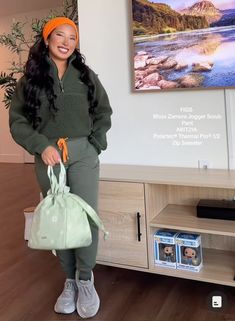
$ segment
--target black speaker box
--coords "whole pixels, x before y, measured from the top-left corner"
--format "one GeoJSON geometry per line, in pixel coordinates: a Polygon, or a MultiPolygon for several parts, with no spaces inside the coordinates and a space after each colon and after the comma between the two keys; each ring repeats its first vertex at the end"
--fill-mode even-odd
{"type": "Polygon", "coordinates": [[[226,220],[235,220],[235,201],[223,200],[213,200],[203,199],[201,200],[200,200],[197,206],[197,216],[201,218],[221,219],[226,220]]]}

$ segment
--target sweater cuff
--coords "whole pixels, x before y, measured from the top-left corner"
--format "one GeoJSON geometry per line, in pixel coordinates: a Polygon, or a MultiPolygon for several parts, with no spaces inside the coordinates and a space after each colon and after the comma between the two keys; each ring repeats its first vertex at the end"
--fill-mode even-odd
{"type": "Polygon", "coordinates": [[[101,154],[102,148],[101,146],[95,137],[91,134],[91,135],[88,136],[88,138],[89,142],[93,145],[96,150],[99,156],[100,152],[101,154]]]}
{"type": "Polygon", "coordinates": [[[35,155],[36,154],[41,155],[44,150],[49,146],[51,145],[48,139],[48,138],[43,135],[39,134],[38,136],[34,137],[33,141],[32,143],[32,138],[28,143],[26,147],[29,147],[27,148],[26,148],[29,152],[32,151],[31,153],[35,155]]]}
{"type": "Polygon", "coordinates": [[[44,142],[46,143],[42,144],[36,148],[35,153],[36,154],[37,154],[41,155],[44,150],[49,146],[50,146],[50,145],[49,141],[48,143],[44,142]]]}

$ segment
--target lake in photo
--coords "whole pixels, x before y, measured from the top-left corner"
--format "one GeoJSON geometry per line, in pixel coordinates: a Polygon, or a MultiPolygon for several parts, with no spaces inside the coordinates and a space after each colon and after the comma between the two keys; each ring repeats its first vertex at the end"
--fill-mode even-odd
{"type": "Polygon", "coordinates": [[[189,88],[228,88],[235,87],[235,0],[213,0],[209,1],[185,0],[132,0],[132,26],[134,50],[133,62],[135,75],[134,76],[136,90],[153,90],[189,88]]]}
{"type": "Polygon", "coordinates": [[[153,39],[135,43],[135,52],[144,51],[151,55],[156,57],[165,56],[173,58],[179,62],[185,63],[189,66],[180,71],[169,70],[161,71],[161,74],[168,80],[176,80],[192,71],[192,63],[209,62],[213,63],[212,71],[200,72],[204,77],[202,84],[203,87],[214,87],[235,86],[235,26],[230,27],[224,27],[210,28],[206,30],[200,30],[167,35],[159,35],[153,39]]]}

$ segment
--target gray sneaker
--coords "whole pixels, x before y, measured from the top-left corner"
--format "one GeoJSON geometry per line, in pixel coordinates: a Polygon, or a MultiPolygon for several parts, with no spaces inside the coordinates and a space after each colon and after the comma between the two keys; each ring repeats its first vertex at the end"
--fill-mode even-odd
{"type": "Polygon", "coordinates": [[[83,318],[89,318],[95,316],[99,309],[100,304],[100,300],[98,295],[94,286],[94,276],[92,271],[92,273],[91,280],[86,281],[82,280],[78,280],[77,283],[78,291],[77,310],[78,314],[83,318]]]}
{"type": "Polygon", "coordinates": [[[76,305],[78,289],[77,288],[76,281],[73,279],[66,279],[64,286],[64,288],[61,294],[58,298],[56,303],[54,307],[54,311],[58,313],[68,314],[73,313],[76,309],[76,305]]]}

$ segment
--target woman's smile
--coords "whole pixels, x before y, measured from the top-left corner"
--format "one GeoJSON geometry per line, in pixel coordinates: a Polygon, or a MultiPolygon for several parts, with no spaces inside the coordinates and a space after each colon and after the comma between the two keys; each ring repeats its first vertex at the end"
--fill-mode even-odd
{"type": "Polygon", "coordinates": [[[60,46],[59,45],[58,49],[60,52],[66,54],[69,50],[70,49],[60,46]]]}

